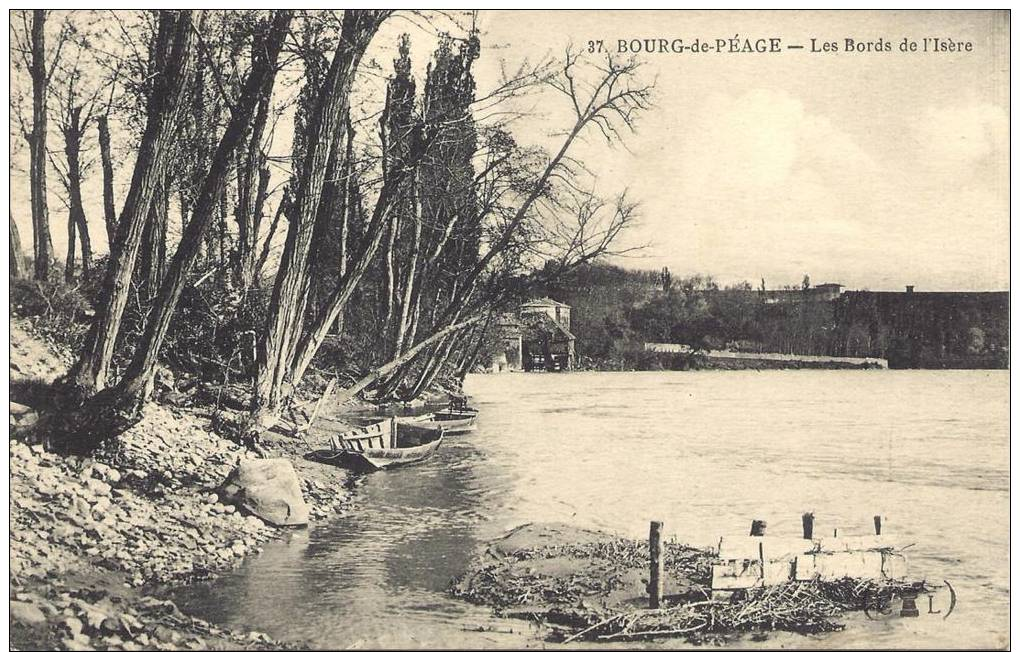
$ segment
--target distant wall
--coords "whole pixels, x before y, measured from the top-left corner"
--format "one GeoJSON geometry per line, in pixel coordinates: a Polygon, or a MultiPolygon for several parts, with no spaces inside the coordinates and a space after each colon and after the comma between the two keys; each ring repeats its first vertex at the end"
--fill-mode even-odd
{"type": "Polygon", "coordinates": [[[646,352],[669,354],[690,354],[692,368],[741,369],[782,369],[805,368],[868,368],[883,369],[888,368],[888,362],[883,358],[867,357],[819,356],[776,353],[754,353],[718,350],[695,351],[687,345],[664,343],[645,343],[644,348],[646,352]]]}
{"type": "Polygon", "coordinates": [[[830,349],[834,355],[880,357],[888,359],[891,368],[1009,368],[1009,292],[885,292],[847,291],[834,304],[834,328],[830,349]]]}
{"type": "Polygon", "coordinates": [[[706,351],[702,356],[711,361],[732,361],[745,364],[753,362],[775,363],[769,367],[785,368],[888,368],[888,361],[882,358],[868,357],[814,356],[804,355],[773,353],[746,353],[726,351],[706,351]]]}

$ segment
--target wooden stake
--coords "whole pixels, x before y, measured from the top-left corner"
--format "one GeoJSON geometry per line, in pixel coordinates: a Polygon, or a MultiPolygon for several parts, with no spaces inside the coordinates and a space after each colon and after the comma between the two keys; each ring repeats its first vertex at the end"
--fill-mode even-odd
{"type": "Polygon", "coordinates": [[[664,550],[661,534],[663,523],[659,521],[651,521],[650,526],[649,542],[650,556],[650,576],[648,587],[650,608],[655,609],[659,608],[663,592],[663,572],[664,550]]]}
{"type": "Polygon", "coordinates": [[[321,396],[316,403],[306,423],[301,425],[295,425],[292,431],[292,435],[297,435],[310,430],[320,411],[323,405],[332,393],[337,382],[337,378],[333,377],[329,381],[321,396]]]}
{"type": "Polygon", "coordinates": [[[879,515],[874,515],[874,526],[876,535],[881,535],[882,527],[882,517],[879,515]]]}
{"type": "Polygon", "coordinates": [[[762,520],[752,520],[750,532],[750,536],[764,536],[766,531],[767,523],[762,520]]]}
{"type": "Polygon", "coordinates": [[[814,516],[812,512],[809,512],[802,515],[803,538],[809,540],[813,538],[814,516]]]}

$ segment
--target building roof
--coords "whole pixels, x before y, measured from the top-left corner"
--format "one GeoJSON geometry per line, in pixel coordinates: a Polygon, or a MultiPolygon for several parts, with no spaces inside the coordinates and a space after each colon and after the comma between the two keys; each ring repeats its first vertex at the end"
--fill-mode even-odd
{"type": "Polygon", "coordinates": [[[543,297],[543,298],[531,300],[521,305],[521,307],[563,307],[570,308],[570,306],[566,304],[558,302],[548,297],[543,297]]]}
{"type": "Polygon", "coordinates": [[[496,326],[522,326],[520,321],[513,313],[502,313],[496,317],[496,326]]]}
{"type": "Polygon", "coordinates": [[[574,340],[576,337],[560,323],[545,313],[533,313],[521,316],[524,323],[524,332],[531,334],[538,332],[543,332],[553,336],[554,341],[574,340]]]}

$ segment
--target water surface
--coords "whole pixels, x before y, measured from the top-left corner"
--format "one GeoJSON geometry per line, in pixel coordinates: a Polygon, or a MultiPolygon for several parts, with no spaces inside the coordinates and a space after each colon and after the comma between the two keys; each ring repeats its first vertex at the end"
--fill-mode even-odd
{"type": "Polygon", "coordinates": [[[803,511],[816,513],[816,532],[870,533],[873,515],[882,514],[887,532],[914,544],[907,553],[912,576],[952,582],[960,598],[951,618],[892,619],[877,623],[855,618],[846,631],[818,638],[785,635],[766,644],[791,646],[1002,647],[1008,638],[1009,470],[1008,371],[799,371],[510,374],[468,377],[467,389],[481,410],[478,432],[449,438],[434,458],[422,465],[375,474],[363,479],[354,511],[272,545],[233,574],[178,594],[183,607],[216,622],[261,630],[275,637],[316,647],[517,647],[539,644],[526,622],[493,619],[487,611],[446,597],[448,580],[463,571],[479,544],[524,521],[560,521],[636,537],[646,536],[649,519],[664,520],[667,534],[698,545],[712,545],[725,534],[745,534],[752,518],[766,519],[769,534],[799,536],[803,511]]]}

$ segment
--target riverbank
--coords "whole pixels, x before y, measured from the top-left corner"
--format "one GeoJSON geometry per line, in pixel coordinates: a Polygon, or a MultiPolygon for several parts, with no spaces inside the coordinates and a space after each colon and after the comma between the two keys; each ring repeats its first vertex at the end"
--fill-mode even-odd
{"type": "MultiPolygon", "coordinates": [[[[286,646],[259,633],[230,631],[182,614],[172,602],[151,597],[165,587],[205,580],[237,565],[283,531],[220,501],[215,490],[242,459],[253,459],[255,454],[216,433],[215,419],[223,414],[208,406],[178,407],[153,403],[144,408],[141,421],[88,457],[58,455],[14,438],[23,434],[26,417],[12,404],[12,438],[10,442],[10,542],[11,646],[20,649],[274,649],[286,646]]],[[[351,503],[354,478],[344,469],[304,460],[304,442],[271,432],[261,442],[269,456],[287,458],[296,469],[312,521],[341,513],[351,503]]],[[[44,387],[66,370],[67,354],[34,333],[30,322],[12,321],[11,386],[44,387]]]]}
{"type": "Polygon", "coordinates": [[[642,348],[631,348],[623,359],[607,362],[598,362],[588,359],[581,359],[578,370],[605,371],[637,371],[756,370],[791,370],[806,369],[851,370],[889,369],[889,361],[879,358],[789,354],[766,352],[762,353],[721,350],[696,350],[687,345],[666,343],[645,343],[642,348]]]}
{"type": "Polygon", "coordinates": [[[758,370],[775,369],[779,370],[792,369],[888,369],[888,361],[880,358],[871,358],[828,356],[815,356],[775,353],[759,353],[710,350],[695,354],[695,368],[700,369],[729,370],[740,370],[749,369],[758,370]]]}

